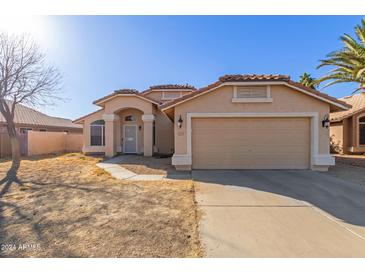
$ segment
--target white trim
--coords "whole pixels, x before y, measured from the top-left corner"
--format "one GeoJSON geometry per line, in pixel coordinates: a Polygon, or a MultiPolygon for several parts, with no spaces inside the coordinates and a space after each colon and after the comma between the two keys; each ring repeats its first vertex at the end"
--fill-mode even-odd
{"type": "Polygon", "coordinates": [[[333,156],[325,154],[319,154],[314,157],[314,161],[313,165],[320,166],[331,166],[335,165],[335,158],[333,156]]]}
{"type": "Polygon", "coordinates": [[[116,94],[99,102],[94,102],[95,105],[99,105],[100,106],[104,103],[115,98],[116,97],[136,97],[144,100],[154,104],[157,105],[158,105],[158,103],[154,101],[150,100],[147,98],[143,96],[136,94],[116,94]]]}
{"type": "Polygon", "coordinates": [[[180,154],[182,155],[176,154],[174,154],[171,161],[172,161],[172,165],[191,165],[191,156],[189,159],[189,156],[185,154],[186,155],[180,154]]]}
{"type": "Polygon", "coordinates": [[[155,116],[152,114],[143,114],[142,117],[141,116],[143,122],[151,122],[155,120],[155,116]]]}
{"type": "Polygon", "coordinates": [[[123,127],[123,153],[138,153],[138,130],[137,130],[138,128],[136,124],[124,124],[123,127]],[[136,143],[135,141],[136,145],[135,150],[134,152],[127,151],[129,152],[125,151],[126,145],[125,147],[126,135],[125,137],[126,132],[125,127],[128,127],[126,126],[133,127],[134,127],[136,132],[136,143]]]}
{"type": "Polygon", "coordinates": [[[356,132],[357,146],[360,147],[364,147],[365,145],[365,144],[360,144],[360,125],[364,125],[365,123],[365,122],[360,122],[360,119],[364,117],[365,117],[365,114],[361,114],[363,115],[359,115],[357,118],[357,128],[356,132]]]}
{"type": "Polygon", "coordinates": [[[107,122],[108,121],[117,121],[121,118],[117,115],[113,114],[103,114],[102,117],[103,120],[107,122]]]}
{"type": "Polygon", "coordinates": [[[271,98],[271,86],[270,85],[266,85],[266,96],[267,98],[271,98]]]}
{"type": "Polygon", "coordinates": [[[173,155],[174,162],[179,163],[179,165],[192,165],[192,118],[205,118],[212,117],[210,118],[233,117],[251,118],[268,117],[274,118],[285,117],[306,117],[311,118],[311,158],[310,162],[311,166],[318,165],[325,163],[325,165],[332,165],[334,162],[330,160],[330,155],[323,154],[319,155],[319,114],[316,112],[300,112],[294,113],[287,112],[289,113],[187,113],[186,124],[187,122],[186,130],[186,134],[187,154],[179,155],[173,155]]]}
{"type": "Polygon", "coordinates": [[[182,95],[183,95],[181,90],[175,90],[177,91],[169,90],[165,90],[163,91],[162,92],[162,98],[160,99],[165,100],[172,100],[182,97],[182,95]],[[169,91],[174,92],[179,92],[179,96],[178,97],[170,98],[166,98],[165,96],[165,92],[168,91],[167,93],[171,92],[169,91]]]}
{"type": "MultiPolygon", "coordinates": [[[[290,84],[284,81],[256,81],[254,82],[225,82],[217,86],[200,93],[199,93],[194,96],[187,98],[184,100],[171,105],[164,108],[162,105],[161,111],[162,110],[166,110],[170,108],[174,107],[188,101],[212,91],[224,86],[238,86],[267,85],[269,86],[274,85],[284,85],[306,94],[320,100],[336,106],[343,110],[347,110],[350,109],[342,105],[317,95],[313,93],[297,87],[290,84]]],[[[271,87],[270,89],[270,94],[271,92],[271,87]]]]}

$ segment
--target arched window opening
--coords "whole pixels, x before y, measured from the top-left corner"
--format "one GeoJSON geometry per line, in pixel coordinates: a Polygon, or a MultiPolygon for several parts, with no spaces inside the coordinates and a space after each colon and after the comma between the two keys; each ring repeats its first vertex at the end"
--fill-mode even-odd
{"type": "Polygon", "coordinates": [[[105,146],[105,121],[103,120],[99,120],[92,122],[90,125],[90,142],[91,146],[105,146]]]}
{"type": "Polygon", "coordinates": [[[127,115],[126,117],[125,115],[124,121],[128,121],[126,122],[131,121],[135,121],[135,117],[132,115],[127,115]]]}

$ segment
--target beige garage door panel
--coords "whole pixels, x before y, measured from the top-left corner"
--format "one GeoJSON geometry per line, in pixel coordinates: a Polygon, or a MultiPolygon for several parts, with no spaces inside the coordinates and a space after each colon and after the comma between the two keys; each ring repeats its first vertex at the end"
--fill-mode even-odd
{"type": "Polygon", "coordinates": [[[305,169],[309,168],[310,143],[310,122],[309,118],[193,118],[192,125],[192,136],[193,168],[198,169],[305,169]]]}

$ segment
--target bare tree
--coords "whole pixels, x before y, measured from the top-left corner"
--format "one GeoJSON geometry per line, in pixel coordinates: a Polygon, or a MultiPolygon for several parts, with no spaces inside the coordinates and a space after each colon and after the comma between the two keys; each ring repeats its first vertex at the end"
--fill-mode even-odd
{"type": "Polygon", "coordinates": [[[19,167],[20,159],[20,148],[15,125],[14,117],[16,105],[20,103],[32,106],[49,104],[60,98],[55,95],[60,88],[61,76],[58,70],[54,67],[46,64],[45,55],[31,37],[25,34],[21,35],[10,35],[6,33],[0,33],[0,111],[6,121],[8,134],[10,138],[12,153],[12,167],[16,166],[19,167]]]}

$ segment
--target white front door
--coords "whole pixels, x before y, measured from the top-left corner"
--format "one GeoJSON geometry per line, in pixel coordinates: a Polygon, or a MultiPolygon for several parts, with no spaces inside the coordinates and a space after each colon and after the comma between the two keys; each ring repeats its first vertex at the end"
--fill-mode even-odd
{"type": "Polygon", "coordinates": [[[137,126],[135,125],[124,125],[124,131],[123,129],[124,134],[123,143],[123,152],[126,153],[137,153],[137,126]]]}

